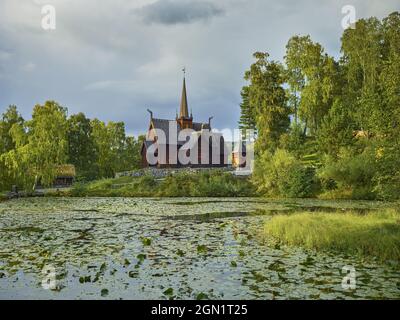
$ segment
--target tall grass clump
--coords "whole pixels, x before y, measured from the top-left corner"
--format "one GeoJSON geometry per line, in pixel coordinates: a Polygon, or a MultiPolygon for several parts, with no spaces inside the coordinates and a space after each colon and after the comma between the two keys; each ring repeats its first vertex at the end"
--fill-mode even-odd
{"type": "Polygon", "coordinates": [[[385,211],[375,212],[362,215],[350,212],[342,213],[327,213],[323,212],[313,213],[306,212],[289,215],[274,216],[271,220],[267,222],[264,229],[266,234],[285,244],[305,247],[306,249],[329,250],[354,255],[358,255],[375,257],[382,261],[393,260],[400,262],[400,213],[389,209],[385,211]]]}

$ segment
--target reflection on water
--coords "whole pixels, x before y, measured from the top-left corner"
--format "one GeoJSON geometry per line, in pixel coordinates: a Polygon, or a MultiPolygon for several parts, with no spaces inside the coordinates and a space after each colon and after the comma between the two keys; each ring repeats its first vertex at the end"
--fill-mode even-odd
{"type": "Polygon", "coordinates": [[[69,198],[38,198],[16,200],[0,203],[0,298],[35,298],[70,299],[74,298],[141,299],[187,299],[205,298],[228,299],[323,299],[400,298],[400,277],[398,267],[380,264],[358,258],[326,253],[317,254],[297,248],[290,248],[266,243],[261,237],[261,229],[271,214],[283,213],[299,208],[314,210],[327,207],[336,210],[344,208],[355,208],[361,211],[368,209],[371,204],[366,202],[278,201],[271,202],[254,199],[185,199],[69,198]],[[342,268],[347,265],[356,267],[357,289],[349,292],[342,289],[342,268]],[[55,287],[51,290],[42,289],[42,281],[46,275],[41,272],[45,266],[53,266],[56,271],[55,287]]]}

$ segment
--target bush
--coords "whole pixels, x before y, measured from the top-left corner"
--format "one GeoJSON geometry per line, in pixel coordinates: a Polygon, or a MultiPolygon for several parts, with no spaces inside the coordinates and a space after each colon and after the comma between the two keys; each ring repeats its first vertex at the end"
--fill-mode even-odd
{"type": "Polygon", "coordinates": [[[374,188],[373,190],[376,194],[377,198],[381,200],[395,200],[400,199],[400,150],[399,146],[390,146],[390,145],[383,148],[378,148],[378,170],[375,175],[373,180],[374,184],[374,188]]]}
{"type": "Polygon", "coordinates": [[[277,149],[275,153],[265,152],[256,160],[255,168],[252,180],[257,187],[259,192],[267,196],[278,197],[287,197],[291,198],[298,197],[309,197],[313,195],[316,184],[314,169],[305,167],[302,163],[287,151],[282,149],[277,149]]]}
{"type": "Polygon", "coordinates": [[[141,177],[123,177],[116,179],[104,179],[92,182],[86,184],[80,183],[75,184],[70,193],[73,196],[97,196],[152,197],[158,196],[171,197],[216,197],[255,196],[255,190],[253,186],[247,178],[238,178],[229,173],[215,170],[198,173],[182,173],[169,176],[160,182],[150,175],[146,175],[141,177]]]}
{"type": "Polygon", "coordinates": [[[234,176],[230,173],[216,170],[214,171],[208,171],[197,173],[183,173],[167,177],[162,183],[159,188],[159,195],[173,197],[182,196],[205,197],[217,197],[240,196],[254,196],[255,191],[253,185],[246,179],[241,179],[234,176]]]}
{"type": "Polygon", "coordinates": [[[377,162],[371,149],[368,148],[359,154],[355,154],[349,149],[341,149],[337,160],[330,156],[325,157],[323,165],[318,171],[318,175],[321,180],[323,185],[328,193],[335,197],[339,195],[345,195],[350,198],[355,199],[363,199],[368,200],[375,199],[376,197],[374,189],[373,179],[377,172],[377,162]]]}

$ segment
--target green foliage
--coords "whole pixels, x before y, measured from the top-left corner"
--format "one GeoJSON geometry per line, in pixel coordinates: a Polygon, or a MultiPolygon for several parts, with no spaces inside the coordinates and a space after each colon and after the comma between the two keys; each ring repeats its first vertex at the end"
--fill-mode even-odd
{"type": "Polygon", "coordinates": [[[98,171],[98,177],[102,177],[106,178],[113,177],[117,172],[128,171],[139,168],[140,164],[140,148],[144,138],[140,136],[140,139],[136,140],[132,137],[126,137],[124,123],[122,122],[108,122],[107,124],[97,119],[91,120],[92,134],[97,156],[95,164],[98,171]]]}
{"type": "Polygon", "coordinates": [[[306,140],[306,137],[303,132],[304,132],[302,125],[294,122],[291,125],[289,132],[284,134],[281,136],[279,145],[281,149],[284,149],[288,151],[296,156],[296,158],[300,158],[303,155],[304,151],[304,144],[306,140]]]}
{"type": "Polygon", "coordinates": [[[250,88],[248,86],[244,86],[242,89],[241,93],[242,101],[240,105],[241,110],[241,114],[239,123],[239,127],[242,131],[244,135],[245,134],[245,130],[256,130],[256,116],[257,118],[256,110],[254,106],[250,105],[249,92],[250,88]]]}
{"type": "Polygon", "coordinates": [[[66,109],[53,101],[48,101],[43,105],[36,105],[33,110],[32,119],[24,124],[14,124],[11,131],[13,140],[16,147],[2,156],[7,169],[13,174],[14,181],[23,186],[28,190],[31,190],[39,180],[45,187],[52,183],[56,175],[57,166],[65,163],[66,159],[67,145],[67,140],[66,136],[67,130],[66,109]]]}
{"type": "Polygon", "coordinates": [[[253,185],[245,178],[238,178],[229,173],[219,171],[192,173],[181,173],[169,176],[160,181],[156,180],[152,175],[146,175],[139,177],[126,177],[115,179],[104,179],[84,184],[75,184],[71,192],[71,196],[121,196],[132,197],[141,196],[145,197],[149,196],[180,197],[190,196],[197,197],[218,197],[241,196],[254,196],[255,192],[253,185]]]}
{"type": "Polygon", "coordinates": [[[286,216],[282,215],[272,217],[265,225],[265,233],[270,236],[285,244],[292,245],[299,245],[309,249],[326,250],[331,250],[342,253],[372,257],[375,257],[383,261],[388,260],[400,261],[400,226],[398,222],[400,218],[400,213],[393,210],[386,210],[362,215],[349,212],[343,213],[330,213],[326,212],[310,213],[305,212],[286,216]]]}
{"type": "Polygon", "coordinates": [[[355,142],[353,135],[355,125],[349,110],[345,108],[339,100],[336,100],[326,116],[323,119],[317,135],[317,141],[319,149],[319,153],[323,154],[324,153],[335,157],[341,147],[352,146],[355,142]]]}
{"type": "Polygon", "coordinates": [[[400,131],[400,28],[400,12],[394,12],[381,21],[376,18],[358,20],[355,27],[347,29],[342,36],[342,57],[337,61],[326,54],[320,44],[312,41],[311,36],[295,36],[290,39],[286,47],[285,65],[267,61],[268,54],[256,53],[257,61],[246,74],[246,79],[250,80],[249,93],[250,105],[254,105],[257,112],[257,134],[256,171],[253,180],[260,192],[271,196],[312,195],[316,192],[309,192],[311,169],[306,175],[304,167],[317,169],[322,182],[321,197],[342,197],[358,199],[400,199],[399,151],[400,131]],[[280,113],[270,105],[288,106],[292,121],[290,129],[284,129],[271,120],[280,113]],[[286,99],[280,99],[283,87],[286,89],[286,99]],[[287,151],[290,155],[276,151],[278,147],[287,151]],[[302,182],[305,192],[298,192],[302,182]]]}
{"type": "Polygon", "coordinates": [[[376,152],[377,154],[377,169],[373,179],[374,188],[373,190],[379,200],[395,200],[400,199],[400,141],[392,143],[388,143],[385,145],[378,147],[376,152]]]}
{"type": "Polygon", "coordinates": [[[35,105],[31,121],[25,121],[19,114],[15,106],[10,106],[0,121],[0,190],[9,190],[14,183],[30,192],[38,182],[45,186],[51,186],[61,165],[71,164],[76,168],[78,181],[85,181],[103,177],[113,177],[116,172],[133,170],[139,168],[141,160],[140,153],[140,148],[143,141],[143,136],[137,140],[133,137],[126,137],[123,123],[110,122],[106,124],[96,119],[91,121],[82,112],[67,119],[67,109],[52,101],[46,101],[44,105],[35,105]]]}
{"type": "Polygon", "coordinates": [[[308,197],[312,195],[314,191],[316,183],[313,169],[305,167],[302,163],[287,151],[282,149],[277,149],[273,154],[267,151],[265,152],[257,159],[252,179],[253,182],[257,187],[258,192],[267,196],[276,197],[284,197],[295,198],[308,197]]]}
{"type": "Polygon", "coordinates": [[[160,186],[159,191],[161,196],[171,196],[175,197],[182,196],[208,197],[248,196],[253,195],[254,189],[252,185],[245,179],[236,178],[230,173],[218,171],[207,171],[195,174],[185,173],[170,176],[165,179],[160,186]]]}
{"type": "Polygon", "coordinates": [[[286,53],[285,60],[287,68],[286,73],[289,86],[289,101],[294,112],[296,123],[298,116],[311,129],[312,134],[317,130],[324,115],[328,112],[334,96],[337,92],[338,88],[338,67],[333,58],[325,54],[322,46],[318,43],[314,43],[309,36],[294,36],[289,41],[286,47],[286,53]]]}
{"type": "MultiPolygon", "coordinates": [[[[10,190],[11,186],[13,182],[13,174],[8,169],[5,162],[5,154],[9,152],[16,147],[16,143],[13,139],[13,136],[17,136],[17,130],[23,126],[24,120],[18,112],[16,106],[9,106],[9,108],[4,112],[0,121],[0,190],[10,190]]],[[[19,144],[23,144],[25,141],[18,141],[19,144]]]]}
{"type": "Polygon", "coordinates": [[[335,196],[348,197],[355,199],[375,199],[373,179],[377,171],[377,163],[372,148],[367,149],[360,154],[355,154],[353,150],[348,148],[343,148],[340,152],[337,159],[327,155],[324,161],[324,166],[317,172],[326,190],[335,190],[335,192],[331,192],[330,194],[335,196]]]}
{"type": "Polygon", "coordinates": [[[68,120],[68,163],[73,164],[76,168],[78,176],[78,180],[93,180],[98,174],[98,169],[96,165],[97,155],[95,144],[92,134],[92,129],[90,120],[82,113],[80,113],[72,116],[68,120]]]}
{"type": "Polygon", "coordinates": [[[248,93],[249,105],[255,109],[255,117],[258,136],[256,143],[256,152],[277,147],[280,136],[287,131],[290,123],[289,116],[290,110],[287,106],[287,102],[286,93],[284,87],[284,77],[283,66],[277,62],[268,60],[269,53],[256,52],[254,55],[256,62],[251,65],[250,70],[246,71],[245,75],[245,79],[250,82],[248,89],[248,93]]]}

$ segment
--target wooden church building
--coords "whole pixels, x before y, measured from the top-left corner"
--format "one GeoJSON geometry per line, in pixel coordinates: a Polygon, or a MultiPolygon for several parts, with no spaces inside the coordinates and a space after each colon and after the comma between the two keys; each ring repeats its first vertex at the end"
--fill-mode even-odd
{"type": "Polygon", "coordinates": [[[228,166],[228,159],[231,155],[231,151],[226,147],[224,139],[222,135],[211,131],[211,116],[206,123],[200,122],[194,122],[192,113],[189,114],[186,87],[186,81],[184,75],[179,115],[173,120],[155,118],[150,110],[148,110],[150,114],[150,121],[147,134],[141,150],[142,163],[142,167],[172,168],[193,167],[191,168],[204,167],[224,167],[228,166]],[[180,132],[185,129],[189,129],[193,130],[192,134],[195,135],[194,141],[196,141],[194,148],[197,148],[197,161],[182,164],[179,160],[179,158],[174,155],[184,151],[189,156],[191,151],[187,146],[187,141],[180,141],[178,138],[180,132]],[[163,161],[151,164],[149,164],[147,153],[152,149],[166,150],[166,156],[163,161]],[[202,142],[204,143],[204,136],[207,136],[209,143],[207,154],[201,154],[205,147],[202,148],[202,142]],[[165,141],[160,140],[157,134],[161,131],[165,133],[165,141]],[[176,127],[176,136],[171,137],[170,127],[176,127]],[[173,160],[169,150],[174,150],[173,154],[176,160],[173,160]]]}

